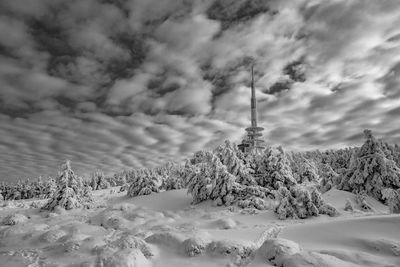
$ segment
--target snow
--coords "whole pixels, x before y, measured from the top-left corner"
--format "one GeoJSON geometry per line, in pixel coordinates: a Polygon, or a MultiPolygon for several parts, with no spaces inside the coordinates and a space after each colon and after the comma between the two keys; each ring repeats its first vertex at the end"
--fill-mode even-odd
{"type": "Polygon", "coordinates": [[[184,189],[174,190],[134,197],[127,197],[125,192],[119,192],[119,188],[111,188],[93,192],[94,208],[66,210],[58,207],[53,211],[45,211],[30,206],[29,201],[18,201],[22,204],[5,206],[0,209],[0,220],[4,222],[11,218],[26,218],[13,225],[0,225],[0,258],[1,266],[69,266],[149,266],[158,267],[181,266],[356,266],[400,266],[400,215],[389,215],[388,207],[370,197],[365,198],[373,210],[363,212],[355,194],[335,189],[330,190],[322,195],[322,199],[336,208],[341,213],[335,217],[324,215],[301,220],[279,220],[272,207],[266,210],[242,209],[237,207],[215,206],[211,200],[195,205],[191,204],[192,198],[184,189]],[[347,199],[353,203],[354,211],[344,211],[347,199]]]}

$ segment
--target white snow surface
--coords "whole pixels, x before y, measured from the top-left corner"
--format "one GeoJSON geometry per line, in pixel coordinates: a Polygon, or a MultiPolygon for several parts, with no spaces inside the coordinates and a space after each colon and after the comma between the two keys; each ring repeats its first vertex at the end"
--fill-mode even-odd
{"type": "Polygon", "coordinates": [[[386,206],[370,198],[365,199],[374,210],[365,211],[358,205],[354,194],[334,189],[323,194],[324,201],[333,205],[341,215],[334,217],[323,215],[302,220],[279,220],[272,210],[263,211],[233,207],[217,207],[209,200],[196,205],[191,205],[192,198],[187,194],[185,189],[168,191],[130,198],[126,197],[126,192],[119,193],[118,187],[93,192],[95,204],[93,209],[48,212],[31,205],[31,201],[20,201],[0,207],[0,266],[8,267],[31,266],[91,267],[102,266],[130,267],[209,266],[281,266],[285,267],[304,266],[400,266],[400,215],[390,215],[386,206]],[[351,200],[354,210],[345,211],[346,200],[351,200]]]}

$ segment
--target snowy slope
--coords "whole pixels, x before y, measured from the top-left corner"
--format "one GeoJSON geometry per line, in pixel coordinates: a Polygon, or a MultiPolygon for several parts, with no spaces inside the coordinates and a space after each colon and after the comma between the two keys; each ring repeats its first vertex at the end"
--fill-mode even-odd
{"type": "Polygon", "coordinates": [[[333,189],[322,196],[340,211],[341,215],[336,217],[321,216],[304,220],[278,220],[272,211],[243,210],[233,207],[215,207],[209,202],[204,202],[198,205],[191,205],[192,198],[183,190],[176,190],[132,198],[126,197],[126,193],[118,193],[118,188],[95,191],[96,208],[89,210],[41,212],[36,208],[29,208],[31,202],[20,202],[19,207],[11,206],[2,207],[0,211],[0,220],[5,222],[8,215],[23,214],[27,219],[17,219],[15,225],[0,225],[0,266],[93,266],[274,266],[273,263],[283,266],[400,266],[400,216],[387,215],[387,207],[370,199],[366,200],[374,207],[375,212],[365,212],[357,209],[357,204],[353,212],[343,210],[347,198],[355,202],[354,194],[333,189]],[[296,243],[290,253],[282,248],[286,243],[280,239],[290,239],[296,243]],[[271,246],[281,251],[283,256],[268,260],[271,246]],[[277,263],[277,259],[283,259],[277,263]]]}

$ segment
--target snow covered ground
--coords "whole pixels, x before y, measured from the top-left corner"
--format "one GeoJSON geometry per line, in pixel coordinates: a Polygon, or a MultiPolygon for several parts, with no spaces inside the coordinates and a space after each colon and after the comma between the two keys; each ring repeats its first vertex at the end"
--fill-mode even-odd
{"type": "Polygon", "coordinates": [[[340,213],[337,217],[321,216],[303,220],[279,220],[272,210],[262,211],[232,207],[214,207],[210,201],[191,206],[192,197],[186,194],[186,190],[174,190],[131,198],[126,197],[126,192],[117,194],[118,188],[95,191],[96,208],[88,210],[74,210],[68,211],[57,209],[53,212],[40,211],[37,207],[46,200],[16,201],[2,204],[0,210],[0,267],[37,266],[127,266],[157,266],[161,267],[176,266],[372,266],[400,266],[400,215],[390,215],[387,207],[372,199],[366,199],[372,210],[365,210],[357,204],[354,194],[334,189],[325,193],[323,198],[337,208],[340,213]],[[353,204],[353,211],[344,209],[348,200],[353,204]]]}

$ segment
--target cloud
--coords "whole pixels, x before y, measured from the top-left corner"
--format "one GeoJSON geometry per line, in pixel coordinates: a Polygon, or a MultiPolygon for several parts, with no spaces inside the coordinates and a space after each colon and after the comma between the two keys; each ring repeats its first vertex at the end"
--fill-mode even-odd
{"type": "Polygon", "coordinates": [[[113,1],[80,0],[66,4],[58,0],[40,0],[27,3],[16,0],[0,2],[0,34],[8,37],[0,39],[0,151],[0,179],[54,175],[60,162],[66,158],[71,159],[78,174],[87,175],[98,168],[109,174],[124,169],[156,166],[170,160],[180,161],[197,150],[213,148],[227,139],[240,142],[249,123],[250,65],[255,63],[255,83],[258,100],[259,125],[265,128],[264,137],[268,145],[282,145],[288,150],[322,149],[359,144],[363,140],[359,133],[365,128],[369,128],[389,142],[400,142],[400,136],[394,123],[399,113],[400,32],[396,26],[400,24],[400,3],[396,0],[375,1],[371,0],[335,1],[308,0],[230,1],[143,0],[113,1]]]}

